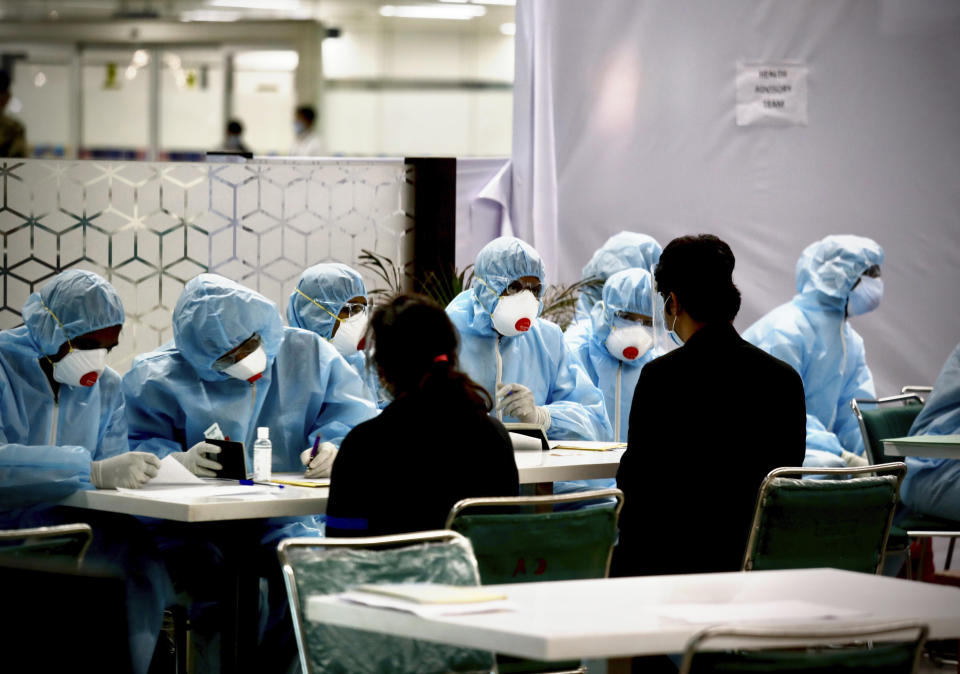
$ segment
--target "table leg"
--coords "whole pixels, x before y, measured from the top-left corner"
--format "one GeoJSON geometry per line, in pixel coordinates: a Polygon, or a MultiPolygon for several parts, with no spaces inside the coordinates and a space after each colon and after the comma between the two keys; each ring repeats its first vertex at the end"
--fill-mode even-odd
{"type": "Polygon", "coordinates": [[[259,615],[260,575],[257,563],[259,540],[250,537],[249,524],[246,532],[225,522],[220,544],[224,556],[222,592],[221,673],[226,674],[254,671],[256,667],[259,615]]]}

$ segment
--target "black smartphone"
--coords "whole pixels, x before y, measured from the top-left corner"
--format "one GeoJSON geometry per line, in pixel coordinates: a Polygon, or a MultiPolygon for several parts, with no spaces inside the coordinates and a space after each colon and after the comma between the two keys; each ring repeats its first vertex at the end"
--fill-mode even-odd
{"type": "Polygon", "coordinates": [[[216,455],[208,455],[222,465],[222,469],[217,472],[217,477],[240,480],[248,478],[245,456],[244,445],[240,442],[221,440],[209,439],[204,441],[222,448],[220,454],[216,455]]]}

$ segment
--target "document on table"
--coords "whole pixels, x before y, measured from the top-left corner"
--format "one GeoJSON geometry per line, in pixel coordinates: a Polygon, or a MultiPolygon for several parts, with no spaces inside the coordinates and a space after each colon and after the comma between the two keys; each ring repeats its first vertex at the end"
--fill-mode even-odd
{"type": "Polygon", "coordinates": [[[549,441],[550,450],[558,449],[573,450],[602,451],[610,451],[616,449],[627,448],[627,443],[619,442],[587,441],[561,440],[549,441]]]}
{"type": "Polygon", "coordinates": [[[657,607],[654,611],[661,616],[695,624],[784,621],[825,620],[868,616],[866,611],[797,600],[773,600],[764,602],[718,604],[688,603],[657,607]]]}
{"type": "Polygon", "coordinates": [[[202,479],[194,474],[170,454],[160,461],[160,468],[157,475],[146,483],[153,487],[164,486],[187,485],[200,485],[205,484],[202,479]]]}
{"type": "Polygon", "coordinates": [[[363,586],[331,597],[335,600],[375,607],[406,612],[425,617],[449,616],[515,610],[515,606],[505,595],[486,592],[480,587],[462,587],[423,583],[409,585],[363,586]]]}

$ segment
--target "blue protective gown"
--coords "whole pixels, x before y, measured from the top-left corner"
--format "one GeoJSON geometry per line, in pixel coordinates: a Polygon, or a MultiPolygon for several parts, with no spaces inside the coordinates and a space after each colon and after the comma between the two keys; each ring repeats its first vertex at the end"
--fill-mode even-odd
{"type": "Polygon", "coordinates": [[[850,407],[851,398],[876,398],[873,378],[866,363],[863,340],[845,318],[849,293],[865,270],[884,261],[884,252],[878,244],[867,238],[850,235],[832,235],[810,245],[804,250],[796,266],[796,286],[798,293],[789,303],[779,306],[760,319],[743,333],[743,338],[794,367],[804,382],[807,417],[806,456],[804,465],[845,465],[839,458],[843,449],[860,455],[865,452],[858,423],[850,407]]]}
{"type": "Polygon", "coordinates": [[[108,366],[92,387],[60,386],[57,399],[37,359],[57,353],[63,343],[84,334],[124,323],[124,311],[118,294],[106,280],[88,271],[71,270],[61,273],[29,297],[21,313],[25,325],[0,332],[0,529],[53,525],[81,519],[92,523],[94,540],[87,557],[122,565],[127,579],[127,604],[129,637],[134,671],[147,671],[161,625],[163,609],[172,593],[167,574],[153,551],[134,542],[135,520],[121,524],[128,528],[126,540],[102,529],[104,520],[96,512],[69,514],[53,508],[60,500],[81,489],[94,489],[90,479],[90,464],[128,451],[126,418],[120,376],[108,366]]]}
{"type": "MultiPolygon", "coordinates": [[[[593,278],[605,281],[613,274],[629,268],[642,268],[653,274],[655,267],[659,260],[662,248],[656,240],[648,235],[627,231],[622,231],[610,237],[593,255],[591,259],[582,269],[582,281],[593,278]]],[[[588,332],[591,325],[591,313],[593,308],[601,299],[602,287],[586,287],[581,292],[577,302],[574,318],[566,332],[573,331],[575,338],[580,339],[579,334],[588,332]]]]}
{"type": "MultiPolygon", "coordinates": [[[[369,301],[364,282],[360,274],[348,266],[340,263],[323,263],[311,267],[304,271],[295,289],[291,294],[286,311],[287,320],[290,326],[311,331],[329,342],[332,338],[337,316],[346,302],[355,297],[363,297],[369,301]]],[[[389,397],[380,385],[379,378],[373,368],[368,368],[364,351],[358,349],[355,353],[345,356],[346,361],[355,369],[363,381],[369,398],[381,408],[390,403],[389,397]]]]}
{"type": "MultiPolygon", "coordinates": [[[[906,506],[925,514],[960,521],[960,460],[913,457],[907,457],[908,472],[901,488],[901,497],[906,506]]],[[[960,345],[958,345],[948,358],[923,409],[915,420],[910,430],[910,435],[945,435],[960,434],[960,345]]]]}
{"type": "MultiPolygon", "coordinates": [[[[544,274],[542,260],[532,247],[516,238],[501,237],[486,245],[478,254],[472,288],[461,293],[447,306],[447,312],[460,334],[459,360],[461,368],[495,399],[499,359],[501,366],[501,383],[520,383],[532,391],[537,406],[545,406],[551,415],[551,424],[547,432],[550,439],[571,439],[594,440],[612,434],[601,394],[564,343],[561,329],[552,322],[537,317],[529,331],[512,337],[502,337],[494,329],[491,316],[501,294],[512,281],[524,276],[535,276],[542,281],[544,274]]],[[[504,416],[504,422],[517,420],[504,416]]]]}
{"type": "Polygon", "coordinates": [[[609,277],[602,290],[602,300],[593,307],[589,331],[582,335],[564,335],[567,345],[578,358],[593,383],[599,387],[603,393],[608,418],[615,430],[618,417],[616,403],[620,400],[619,427],[619,437],[614,434],[599,439],[626,441],[629,417],[633,395],[643,365],[660,355],[655,346],[634,361],[624,361],[610,354],[605,343],[613,327],[625,324],[613,315],[619,310],[653,316],[653,279],[650,273],[642,269],[632,269],[619,272],[609,277]]]}
{"type": "Polygon", "coordinates": [[[141,451],[151,451],[162,458],[171,452],[185,450],[204,440],[203,431],[216,421],[225,436],[244,443],[248,468],[252,468],[252,455],[257,426],[269,427],[272,446],[272,468],[275,472],[304,470],[298,456],[320,433],[322,440],[338,445],[352,427],[378,413],[375,406],[367,399],[359,377],[334,348],[311,332],[284,326],[275,305],[260,294],[217,275],[203,273],[187,283],[173,313],[174,342],[135,358],[130,371],[123,377],[131,446],[141,451]],[[259,335],[267,355],[267,367],[260,379],[250,384],[212,369],[213,362],[255,333],[259,335]]]}

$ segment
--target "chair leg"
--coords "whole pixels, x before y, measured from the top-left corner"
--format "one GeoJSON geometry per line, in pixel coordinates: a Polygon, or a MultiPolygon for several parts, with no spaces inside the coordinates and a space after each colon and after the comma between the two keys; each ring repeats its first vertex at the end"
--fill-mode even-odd
{"type": "Polygon", "coordinates": [[[956,537],[951,537],[949,542],[947,555],[945,563],[944,570],[949,570],[951,565],[952,560],[956,541],[956,537]]]}
{"type": "Polygon", "coordinates": [[[186,608],[182,606],[175,606],[170,609],[173,617],[174,637],[174,643],[176,662],[176,670],[177,674],[187,674],[187,657],[188,653],[187,636],[188,626],[187,628],[188,616],[186,608]]]}

